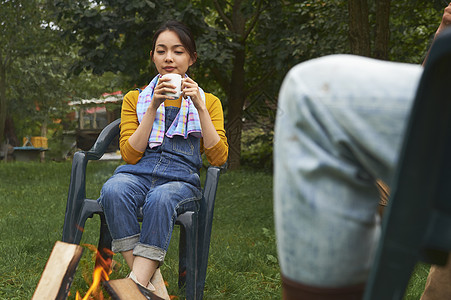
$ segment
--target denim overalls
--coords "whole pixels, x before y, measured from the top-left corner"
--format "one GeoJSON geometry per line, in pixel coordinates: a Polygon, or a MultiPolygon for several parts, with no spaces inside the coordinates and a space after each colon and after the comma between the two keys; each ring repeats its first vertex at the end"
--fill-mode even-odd
{"type": "MultiPolygon", "coordinates": [[[[119,166],[112,177],[104,184],[98,201],[103,208],[108,226],[113,239],[112,248],[113,252],[121,252],[134,249],[132,254],[163,262],[169,244],[174,224],[178,215],[188,210],[195,210],[202,195],[199,173],[202,163],[200,152],[200,139],[189,135],[187,139],[181,136],[176,136],[169,138],[165,136],[161,145],[151,149],[148,147],[140,161],[136,165],[128,164],[119,166]],[[137,219],[137,213],[142,206],[143,220],[141,230],[137,219]]],[[[167,131],[179,111],[178,107],[165,107],[165,130],[167,131]]]]}

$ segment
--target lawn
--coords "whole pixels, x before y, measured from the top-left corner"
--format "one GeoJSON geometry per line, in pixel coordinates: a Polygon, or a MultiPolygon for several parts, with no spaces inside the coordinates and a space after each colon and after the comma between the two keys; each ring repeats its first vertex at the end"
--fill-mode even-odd
{"type": "MultiPolygon", "coordinates": [[[[245,171],[225,173],[221,175],[219,189],[216,202],[208,271],[204,299],[280,299],[280,279],[277,261],[272,213],[272,178],[269,174],[245,171]]],[[[58,163],[50,162],[42,163],[0,163],[0,244],[0,299],[30,299],[38,282],[46,262],[55,242],[61,240],[70,170],[70,162],[58,163]]],[[[118,163],[101,161],[88,164],[87,197],[96,198],[103,183],[112,173],[118,163]]],[[[168,289],[171,295],[177,295],[178,230],[175,230],[162,272],[169,285],[168,289]]],[[[76,290],[80,290],[82,297],[88,288],[86,281],[90,281],[93,264],[91,247],[86,246],[72,286],[70,299],[74,299],[76,290]]],[[[99,220],[97,216],[92,219],[88,219],[82,243],[89,245],[97,245],[99,220]]],[[[126,276],[129,271],[119,254],[113,257],[117,264],[110,278],[121,278],[126,276]]]]}
{"type": "MultiPolygon", "coordinates": [[[[229,171],[221,176],[216,202],[208,269],[204,297],[206,299],[280,299],[281,291],[280,278],[276,252],[272,207],[272,175],[266,173],[251,171],[229,171]]],[[[56,241],[61,240],[70,170],[70,162],[16,163],[0,164],[0,299],[31,299],[49,255],[56,241]]],[[[82,297],[87,290],[91,279],[93,263],[91,245],[97,245],[99,221],[97,217],[88,220],[82,242],[86,246],[76,274],[69,299],[75,299],[75,291],[80,291],[82,297]]],[[[87,197],[96,198],[103,183],[112,173],[119,163],[98,161],[88,164],[87,197]]],[[[162,267],[162,274],[168,282],[169,293],[178,296],[177,282],[178,244],[178,230],[175,230],[165,263],[162,267]]],[[[423,288],[428,269],[428,265],[419,265],[411,280],[411,286],[407,292],[405,299],[419,299],[423,288]]],[[[114,255],[115,265],[111,278],[121,278],[126,276],[129,271],[121,257],[114,255]]]]}

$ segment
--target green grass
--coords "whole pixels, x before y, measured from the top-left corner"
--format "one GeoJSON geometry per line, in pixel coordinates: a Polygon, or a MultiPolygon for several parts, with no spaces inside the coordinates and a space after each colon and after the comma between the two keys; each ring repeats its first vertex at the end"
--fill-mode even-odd
{"type": "MultiPolygon", "coordinates": [[[[279,270],[277,260],[272,207],[272,178],[270,174],[248,171],[229,171],[221,176],[216,202],[211,244],[204,299],[280,299],[281,289],[279,270]]],[[[0,299],[30,299],[37,285],[45,264],[56,241],[61,240],[70,170],[70,162],[16,163],[0,164],[0,299]]],[[[117,166],[118,162],[93,162],[88,165],[87,190],[88,197],[96,198],[102,185],[117,166]]],[[[80,291],[83,297],[88,288],[93,268],[92,251],[86,246],[77,270],[69,298],[74,300],[76,291],[80,291]]],[[[162,272],[169,285],[168,289],[170,294],[179,296],[177,285],[178,251],[178,230],[175,230],[162,272]]],[[[428,265],[419,265],[412,278],[405,300],[419,299],[424,285],[428,270],[428,265]]],[[[87,221],[82,241],[83,244],[97,244],[99,221],[96,217],[87,221]]],[[[110,278],[124,278],[129,271],[120,255],[114,255],[116,265],[110,278]]]]}
{"type": "MultiPolygon", "coordinates": [[[[240,171],[222,174],[216,202],[205,294],[205,299],[280,299],[280,279],[276,256],[275,240],[272,215],[272,178],[269,174],[240,171]]],[[[70,162],[58,163],[0,163],[0,299],[30,299],[36,287],[49,255],[56,241],[61,240],[70,170],[70,162]]],[[[93,162],[88,165],[87,190],[88,197],[96,198],[102,185],[112,173],[118,163],[114,162],[93,162]]],[[[178,230],[175,230],[162,272],[169,285],[169,294],[178,295],[177,280],[178,256],[178,230]]],[[[83,296],[88,288],[86,281],[90,281],[93,267],[92,251],[86,246],[73,283],[69,299],[74,299],[77,289],[83,296]]],[[[97,245],[99,220],[97,216],[87,220],[82,242],[97,245]]],[[[121,278],[126,276],[129,271],[119,254],[114,257],[116,266],[110,278],[121,278]]]]}

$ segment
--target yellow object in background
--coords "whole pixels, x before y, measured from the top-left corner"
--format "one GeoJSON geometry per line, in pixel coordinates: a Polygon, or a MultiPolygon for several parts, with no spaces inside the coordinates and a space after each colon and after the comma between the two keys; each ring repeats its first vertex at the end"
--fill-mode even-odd
{"type": "Polygon", "coordinates": [[[45,137],[36,136],[34,137],[24,137],[23,140],[23,147],[29,146],[37,148],[42,148],[47,149],[48,147],[48,139],[45,137]]]}

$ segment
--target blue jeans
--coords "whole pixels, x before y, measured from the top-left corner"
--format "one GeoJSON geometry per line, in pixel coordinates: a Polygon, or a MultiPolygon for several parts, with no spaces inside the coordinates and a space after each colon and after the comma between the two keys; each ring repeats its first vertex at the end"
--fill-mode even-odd
{"type": "Polygon", "coordinates": [[[119,252],[130,250],[136,255],[163,262],[168,247],[177,215],[189,210],[197,211],[197,202],[201,196],[200,190],[191,184],[179,181],[172,181],[153,187],[149,177],[126,173],[116,173],[103,186],[99,202],[108,215],[107,221],[109,229],[113,239],[112,251],[119,252]],[[144,216],[141,229],[137,217],[140,207],[144,216]]]}
{"type": "Polygon", "coordinates": [[[332,55],[299,64],[288,73],[281,88],[275,131],[274,158],[274,210],[279,260],[282,274],[292,280],[308,285],[323,287],[341,287],[366,282],[380,233],[380,222],[377,212],[379,195],[374,180],[379,178],[390,184],[397,162],[403,135],[422,70],[421,66],[381,61],[349,55],[332,55]]]}

